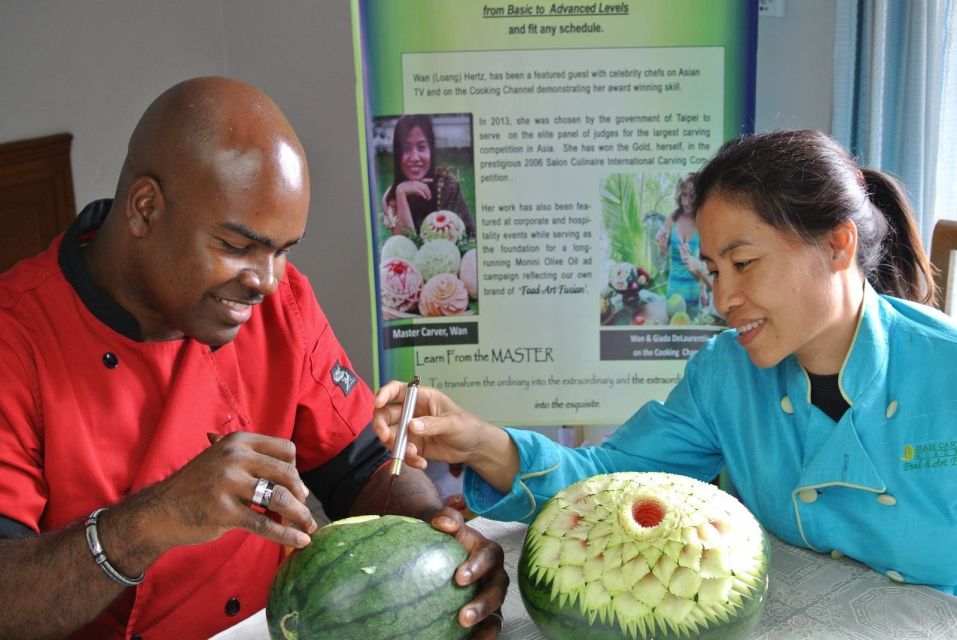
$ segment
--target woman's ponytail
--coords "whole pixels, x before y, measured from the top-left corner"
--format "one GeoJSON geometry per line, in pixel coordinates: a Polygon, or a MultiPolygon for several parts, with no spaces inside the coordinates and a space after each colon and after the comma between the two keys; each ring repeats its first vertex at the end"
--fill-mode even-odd
{"type": "Polygon", "coordinates": [[[882,216],[887,228],[880,243],[870,247],[866,241],[859,244],[861,252],[872,254],[861,256],[866,276],[873,287],[880,293],[930,305],[935,304],[937,293],[931,265],[922,247],[913,211],[909,203],[902,185],[894,177],[875,169],[861,169],[867,194],[875,217],[882,216]]]}

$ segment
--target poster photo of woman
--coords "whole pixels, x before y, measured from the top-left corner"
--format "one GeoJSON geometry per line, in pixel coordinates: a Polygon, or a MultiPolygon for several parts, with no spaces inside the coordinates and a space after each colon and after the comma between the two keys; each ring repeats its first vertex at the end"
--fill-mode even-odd
{"type": "Polygon", "coordinates": [[[374,228],[378,249],[379,292],[382,314],[385,319],[473,315],[478,313],[478,301],[475,208],[475,188],[471,114],[406,114],[373,119],[373,142],[377,180],[381,193],[374,228]]]}
{"type": "Polygon", "coordinates": [[[710,277],[700,257],[700,247],[693,211],[695,174],[650,173],[646,174],[611,174],[602,181],[603,228],[602,239],[605,280],[600,299],[600,324],[608,326],[702,325],[719,326],[724,325],[714,308],[710,277]]]}

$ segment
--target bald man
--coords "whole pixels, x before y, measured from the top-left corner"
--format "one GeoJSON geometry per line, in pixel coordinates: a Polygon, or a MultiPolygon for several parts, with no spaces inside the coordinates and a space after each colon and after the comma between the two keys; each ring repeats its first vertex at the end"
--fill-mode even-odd
{"type": "MultiPolygon", "coordinates": [[[[318,525],[304,500],[311,489],[331,517],[380,512],[385,502],[387,452],[368,429],[374,401],[333,334],[306,278],[287,262],[287,252],[304,237],[309,199],[309,176],[304,150],[287,120],[272,101],[250,85],[224,78],[198,78],[173,86],[152,103],[133,132],[114,198],[90,203],[48,250],[0,275],[0,593],[5,595],[0,638],[207,638],[262,608],[284,546],[304,547],[318,525]]],[[[466,526],[455,512],[444,510],[432,483],[419,471],[407,467],[394,487],[389,511],[433,519],[434,526],[457,537],[470,554],[455,575],[459,583],[482,582],[481,594],[460,611],[459,622],[476,628],[475,637],[495,637],[501,622],[489,613],[500,607],[506,586],[501,549],[466,526]]]]}

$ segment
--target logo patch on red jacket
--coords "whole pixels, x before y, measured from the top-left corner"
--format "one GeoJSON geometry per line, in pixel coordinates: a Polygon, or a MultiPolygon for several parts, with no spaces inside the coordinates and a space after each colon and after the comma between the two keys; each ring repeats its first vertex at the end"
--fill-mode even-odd
{"type": "Polygon", "coordinates": [[[339,387],[345,396],[348,396],[357,383],[357,377],[353,372],[336,361],[335,365],[330,372],[333,383],[339,387]]]}

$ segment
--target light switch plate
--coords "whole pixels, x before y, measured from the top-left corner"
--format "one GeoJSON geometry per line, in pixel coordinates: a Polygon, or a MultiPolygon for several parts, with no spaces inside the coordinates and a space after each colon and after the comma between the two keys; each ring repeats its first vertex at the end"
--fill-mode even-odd
{"type": "Polygon", "coordinates": [[[774,17],[783,18],[786,14],[786,0],[758,0],[758,4],[759,16],[764,17],[774,17]]]}

